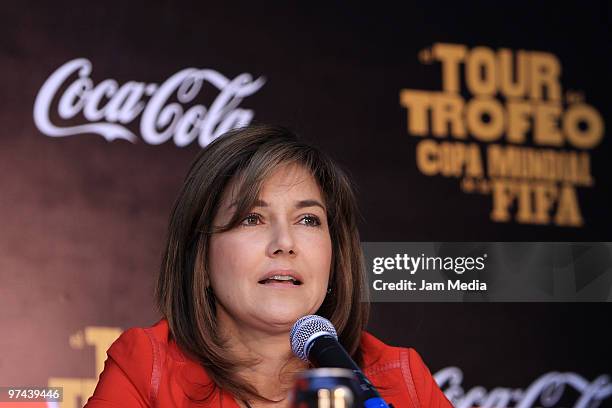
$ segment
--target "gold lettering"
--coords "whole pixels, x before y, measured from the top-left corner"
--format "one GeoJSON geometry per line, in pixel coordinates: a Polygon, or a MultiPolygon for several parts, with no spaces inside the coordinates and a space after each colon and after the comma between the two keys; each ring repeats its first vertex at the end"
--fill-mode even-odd
{"type": "Polygon", "coordinates": [[[429,132],[429,126],[428,113],[432,106],[433,100],[429,92],[405,89],[400,92],[400,105],[407,109],[408,133],[418,136],[426,136],[429,132]]]}
{"type": "Polygon", "coordinates": [[[448,129],[450,125],[450,132],[455,138],[464,139],[467,137],[466,131],[462,115],[464,103],[462,97],[456,94],[449,94],[439,93],[432,96],[434,100],[433,104],[432,121],[432,134],[437,137],[443,137],[449,134],[448,129]]]}
{"type": "Polygon", "coordinates": [[[466,175],[473,177],[483,177],[483,167],[482,163],[480,150],[478,145],[472,143],[468,145],[467,163],[466,170],[466,175]]]}
{"type": "Polygon", "coordinates": [[[434,58],[442,63],[442,79],[443,91],[451,93],[459,93],[460,90],[459,69],[460,64],[464,59],[467,52],[467,47],[463,45],[442,43],[435,43],[432,48],[432,53],[434,58]]]}
{"type": "Polygon", "coordinates": [[[514,189],[518,192],[517,213],[516,218],[517,222],[525,224],[534,222],[534,215],[530,191],[530,184],[527,182],[513,182],[514,189]]]}
{"type": "Polygon", "coordinates": [[[590,156],[588,152],[583,152],[578,155],[578,158],[577,183],[587,186],[591,186],[594,184],[593,179],[590,172],[590,156]]]}
{"type": "Polygon", "coordinates": [[[507,104],[507,122],[508,126],[507,133],[507,138],[508,142],[519,144],[525,143],[526,137],[526,133],[530,130],[531,126],[530,118],[532,113],[532,107],[528,103],[520,101],[510,100],[507,104]]]}
{"type": "Polygon", "coordinates": [[[502,177],[517,178],[546,181],[566,182],[573,184],[588,186],[593,185],[593,179],[590,172],[590,158],[587,152],[578,153],[573,151],[558,151],[550,149],[545,149],[511,146],[504,146],[496,144],[492,144],[487,147],[487,163],[488,175],[492,177],[502,177]]]}
{"type": "Polygon", "coordinates": [[[561,101],[561,87],[559,79],[561,72],[561,66],[559,61],[555,55],[550,53],[531,51],[530,72],[530,95],[531,99],[538,100],[561,101]],[[546,99],[544,96],[544,91],[546,91],[546,99]]]}
{"type": "Polygon", "coordinates": [[[522,50],[516,51],[516,67],[513,63],[513,52],[509,49],[502,48],[498,52],[498,70],[499,74],[500,90],[506,98],[522,98],[526,95],[527,89],[527,78],[529,53],[522,50]],[[516,69],[516,74],[513,73],[516,69]]]}
{"type": "Polygon", "coordinates": [[[564,226],[579,227],[583,225],[583,220],[576,195],[576,192],[574,187],[564,182],[561,187],[561,188],[557,211],[555,217],[555,225],[564,226]]]}
{"type": "Polygon", "coordinates": [[[552,104],[542,103],[536,105],[535,112],[536,116],[534,134],[534,143],[539,145],[560,146],[563,144],[563,136],[559,130],[558,120],[561,113],[561,106],[558,104],[552,104]]]}
{"type": "Polygon", "coordinates": [[[574,104],[566,111],[563,120],[563,129],[569,142],[575,147],[583,149],[590,149],[596,146],[601,142],[604,132],[604,124],[601,116],[597,110],[586,104],[574,104]],[[585,129],[581,130],[579,125],[582,121],[587,125],[585,129]]]}
{"type": "Polygon", "coordinates": [[[508,222],[510,219],[510,215],[509,208],[515,197],[515,193],[509,181],[498,179],[491,180],[492,190],[493,209],[490,215],[491,219],[496,222],[508,222]]]}
{"type": "Polygon", "coordinates": [[[519,151],[512,147],[503,147],[496,144],[488,145],[487,152],[488,175],[491,177],[514,177],[521,171],[519,170],[520,164],[517,153],[519,151]]]}
{"type": "Polygon", "coordinates": [[[464,175],[472,177],[483,177],[484,169],[483,169],[479,146],[473,143],[467,145],[461,142],[446,142],[438,143],[430,139],[426,139],[417,144],[416,153],[416,159],[417,167],[422,174],[429,176],[437,175],[439,174],[446,177],[460,177],[464,175]]]}
{"type": "Polygon", "coordinates": [[[439,162],[438,147],[436,142],[432,140],[427,139],[419,142],[416,149],[416,161],[417,167],[422,174],[430,176],[436,175],[439,171],[439,162]]]}
{"type": "Polygon", "coordinates": [[[536,224],[548,224],[550,221],[549,213],[557,197],[557,188],[552,183],[533,183],[533,188],[535,196],[535,213],[533,218],[531,221],[536,224]]]}
{"type": "Polygon", "coordinates": [[[466,109],[466,120],[469,131],[476,139],[485,142],[491,142],[501,138],[504,127],[504,113],[501,104],[495,99],[488,97],[478,97],[468,101],[466,109]],[[487,123],[482,119],[485,114],[489,117],[487,123]]]}
{"type": "Polygon", "coordinates": [[[466,62],[466,84],[468,89],[473,95],[484,96],[494,96],[496,92],[497,81],[496,76],[496,66],[495,55],[492,50],[486,47],[475,47],[468,55],[466,62]]]}

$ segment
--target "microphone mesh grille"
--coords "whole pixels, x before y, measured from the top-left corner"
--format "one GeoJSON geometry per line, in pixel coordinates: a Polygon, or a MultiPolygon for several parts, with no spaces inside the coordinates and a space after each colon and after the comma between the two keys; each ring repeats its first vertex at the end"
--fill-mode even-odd
{"type": "Polygon", "coordinates": [[[308,361],[308,359],[306,347],[309,339],[314,335],[318,333],[331,334],[337,341],[337,334],[333,325],[329,320],[317,315],[307,315],[297,320],[290,333],[290,340],[293,353],[302,360],[308,361]]]}

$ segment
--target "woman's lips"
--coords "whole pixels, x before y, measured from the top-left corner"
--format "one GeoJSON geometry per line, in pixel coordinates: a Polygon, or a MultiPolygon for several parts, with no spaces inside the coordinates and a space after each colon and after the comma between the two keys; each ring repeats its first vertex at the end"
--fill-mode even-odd
{"type": "Polygon", "coordinates": [[[303,280],[299,273],[293,270],[289,269],[277,269],[275,270],[270,270],[259,279],[258,283],[266,285],[276,284],[285,285],[298,286],[302,284],[303,280]]]}
{"type": "Polygon", "coordinates": [[[296,284],[291,281],[283,281],[265,280],[267,281],[259,282],[259,284],[265,287],[272,288],[290,289],[294,288],[298,288],[302,285],[300,284],[296,284]]]}

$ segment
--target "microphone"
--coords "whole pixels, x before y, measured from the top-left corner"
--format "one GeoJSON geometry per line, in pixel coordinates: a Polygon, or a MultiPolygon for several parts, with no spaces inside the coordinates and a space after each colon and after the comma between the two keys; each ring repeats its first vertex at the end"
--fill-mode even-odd
{"type": "Polygon", "coordinates": [[[389,408],[388,404],[381,398],[377,390],[366,377],[344,348],[338,341],[336,330],[330,321],[318,315],[307,315],[297,320],[290,332],[290,340],[293,353],[299,358],[305,361],[310,361],[315,367],[332,367],[349,369],[354,373],[362,392],[365,408],[389,408]]]}

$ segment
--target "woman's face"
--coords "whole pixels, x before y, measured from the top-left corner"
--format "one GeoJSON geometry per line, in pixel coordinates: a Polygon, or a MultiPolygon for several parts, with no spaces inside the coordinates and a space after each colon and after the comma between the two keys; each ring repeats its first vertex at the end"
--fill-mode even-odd
{"type": "MultiPolygon", "coordinates": [[[[325,298],[329,279],[332,255],[331,241],[327,221],[325,204],[316,181],[306,169],[298,165],[285,165],[276,170],[264,183],[255,206],[239,226],[226,232],[211,235],[209,251],[209,263],[211,284],[217,300],[217,317],[223,323],[227,318],[238,327],[248,327],[267,332],[288,332],[294,322],[303,315],[315,313],[325,298]]],[[[232,205],[235,199],[232,182],[222,196],[219,210],[213,222],[215,226],[223,225],[229,221],[235,209],[232,205]]]]}

